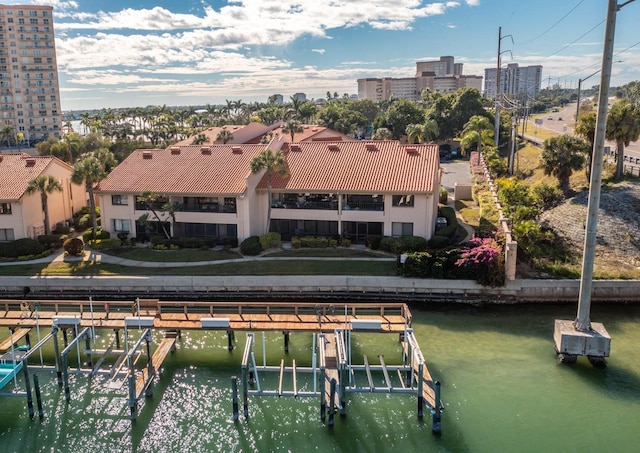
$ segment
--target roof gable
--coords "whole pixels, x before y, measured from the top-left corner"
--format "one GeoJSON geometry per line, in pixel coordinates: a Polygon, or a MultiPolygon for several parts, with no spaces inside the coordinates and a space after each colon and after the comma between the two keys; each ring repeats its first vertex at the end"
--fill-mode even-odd
{"type": "Polygon", "coordinates": [[[13,153],[11,154],[0,154],[0,200],[19,200],[24,194],[30,181],[40,175],[46,173],[46,169],[55,161],[72,171],[67,164],[52,156],[33,156],[23,153],[13,153]]]}
{"type": "MultiPolygon", "coordinates": [[[[437,179],[439,164],[438,146],[434,144],[410,145],[403,145],[396,141],[352,142],[304,142],[284,146],[289,173],[287,177],[273,176],[272,187],[277,190],[296,192],[316,191],[321,192],[342,192],[431,193],[435,191],[439,183],[437,179]]],[[[266,176],[257,187],[262,190],[267,188],[266,176]]]]}
{"type": "Polygon", "coordinates": [[[265,149],[265,145],[228,145],[206,145],[172,146],[166,149],[136,150],[119,165],[103,180],[96,187],[96,191],[128,193],[140,193],[146,190],[166,194],[240,194],[246,191],[246,179],[250,172],[250,160],[265,149]],[[233,151],[239,146],[242,152],[233,151]]]}

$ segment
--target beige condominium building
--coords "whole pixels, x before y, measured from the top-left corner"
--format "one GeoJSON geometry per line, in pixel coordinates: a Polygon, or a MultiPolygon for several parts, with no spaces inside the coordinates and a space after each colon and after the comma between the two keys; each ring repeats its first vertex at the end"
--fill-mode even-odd
{"type": "Polygon", "coordinates": [[[472,75],[462,75],[463,63],[455,63],[453,56],[443,56],[438,60],[416,62],[416,73],[414,77],[398,78],[387,77],[383,78],[368,78],[358,79],[358,98],[363,99],[369,99],[377,101],[388,100],[392,98],[403,98],[419,102],[423,88],[440,93],[449,93],[465,87],[471,87],[482,91],[482,76],[472,75]]]}
{"type": "Polygon", "coordinates": [[[31,144],[48,138],[61,136],[61,112],[52,8],[48,6],[36,6],[0,5],[0,123],[13,127],[15,134],[22,133],[26,143],[31,144]]]}
{"type": "Polygon", "coordinates": [[[166,222],[166,228],[175,237],[200,237],[223,241],[232,238],[241,241],[249,236],[264,234],[267,230],[280,233],[284,240],[290,240],[292,236],[318,236],[347,238],[356,243],[363,243],[368,236],[421,236],[429,239],[434,234],[437,215],[440,174],[438,147],[434,144],[405,145],[395,141],[288,142],[282,137],[268,145],[270,150],[283,152],[286,161],[287,175],[273,174],[270,200],[268,178],[264,171],[254,174],[250,170],[250,161],[265,149],[265,144],[187,145],[151,150],[136,150],[95,187],[101,206],[102,228],[112,233],[127,233],[138,238],[162,234],[161,222],[166,222]],[[149,205],[138,200],[138,195],[146,191],[158,194],[157,209],[169,201],[179,202],[180,209],[172,220],[160,211],[157,218],[149,205]],[[147,213],[147,221],[139,221],[147,213]]]}

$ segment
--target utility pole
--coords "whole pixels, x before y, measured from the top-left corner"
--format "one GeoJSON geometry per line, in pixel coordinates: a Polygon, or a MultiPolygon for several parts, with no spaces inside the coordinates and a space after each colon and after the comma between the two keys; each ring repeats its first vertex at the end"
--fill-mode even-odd
{"type": "Polygon", "coordinates": [[[498,42],[497,64],[496,71],[496,81],[495,104],[495,122],[494,129],[495,127],[494,137],[496,149],[498,149],[499,145],[500,116],[500,104],[499,100],[500,86],[501,58],[501,26],[499,27],[498,42]]]}
{"type": "Polygon", "coordinates": [[[606,131],[606,124],[614,42],[615,32],[616,15],[618,8],[617,0],[609,0],[607,16],[599,93],[591,177],[587,213],[586,230],[578,311],[574,326],[579,331],[591,331],[591,323],[589,318],[592,288],[592,279],[595,251],[598,214],[602,179],[603,153],[606,131]]]}
{"type": "Polygon", "coordinates": [[[616,0],[608,0],[606,23],[602,61],[595,135],[587,212],[586,229],[577,316],[573,323],[561,320],[555,320],[554,336],[556,343],[556,350],[564,361],[575,361],[578,355],[585,355],[594,363],[604,363],[604,358],[609,356],[611,339],[603,325],[599,323],[590,323],[590,309],[593,286],[593,272],[595,252],[598,214],[602,179],[603,153],[605,140],[609,90],[614,44],[616,16],[616,11],[635,0],[629,0],[619,6],[616,0]]]}

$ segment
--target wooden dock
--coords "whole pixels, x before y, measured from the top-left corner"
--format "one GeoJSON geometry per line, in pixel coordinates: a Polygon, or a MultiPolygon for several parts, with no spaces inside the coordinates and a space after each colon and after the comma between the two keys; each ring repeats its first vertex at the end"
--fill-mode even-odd
{"type": "MultiPolygon", "coordinates": [[[[340,381],[337,363],[337,353],[336,338],[335,334],[327,334],[325,337],[325,342],[324,346],[325,350],[325,374],[326,378],[324,383],[325,387],[326,401],[327,408],[331,406],[330,396],[331,394],[331,380],[335,379],[337,386],[342,385],[340,381]]],[[[339,393],[335,391],[334,398],[334,407],[338,408],[340,405],[339,393]]]]}
{"type": "Polygon", "coordinates": [[[335,304],[252,302],[204,302],[162,301],[149,299],[140,301],[140,311],[135,301],[106,301],[42,300],[38,302],[38,311],[26,319],[20,308],[21,300],[0,300],[0,326],[16,328],[51,327],[55,317],[79,316],[81,327],[124,329],[125,319],[133,316],[154,317],[152,328],[168,330],[202,330],[202,319],[220,318],[229,320],[228,330],[247,331],[293,331],[332,332],[336,329],[351,329],[351,320],[372,320],[379,323],[379,332],[392,333],[401,333],[411,325],[411,314],[405,303],[361,303],[335,304]]]}
{"type": "Polygon", "coordinates": [[[25,337],[30,333],[31,329],[29,326],[25,328],[19,328],[12,333],[9,337],[0,344],[0,354],[4,353],[11,349],[12,345],[16,345],[21,339],[25,337]]]}
{"type": "MultiPolygon", "coordinates": [[[[177,334],[173,332],[169,332],[158,346],[153,354],[151,361],[153,366],[154,375],[157,373],[169,352],[173,350],[176,340],[177,334]]],[[[149,367],[144,367],[141,372],[136,381],[135,394],[137,399],[141,398],[148,387],[153,376],[149,376],[149,367]]]]}

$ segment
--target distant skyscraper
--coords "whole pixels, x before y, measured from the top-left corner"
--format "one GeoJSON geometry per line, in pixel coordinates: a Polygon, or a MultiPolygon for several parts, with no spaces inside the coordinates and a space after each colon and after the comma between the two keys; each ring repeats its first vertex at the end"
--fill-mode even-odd
{"type": "Polygon", "coordinates": [[[22,132],[26,140],[32,142],[61,136],[61,110],[52,12],[53,8],[49,6],[38,6],[4,5],[0,4],[0,122],[13,127],[16,134],[22,132]]]}
{"type": "MultiPolygon", "coordinates": [[[[517,63],[511,63],[505,68],[501,68],[500,75],[500,94],[516,95],[525,93],[534,98],[540,90],[542,79],[542,65],[520,67],[517,63]]],[[[486,98],[495,98],[496,94],[496,68],[485,68],[485,87],[484,94],[486,98]]]]}
{"type": "Polygon", "coordinates": [[[394,98],[404,98],[415,101],[420,101],[423,88],[442,93],[449,93],[465,87],[470,87],[482,90],[482,76],[462,75],[462,63],[455,63],[453,56],[442,56],[439,60],[416,62],[416,77],[400,78],[372,78],[358,79],[358,98],[363,99],[370,99],[378,101],[394,98]]]}

